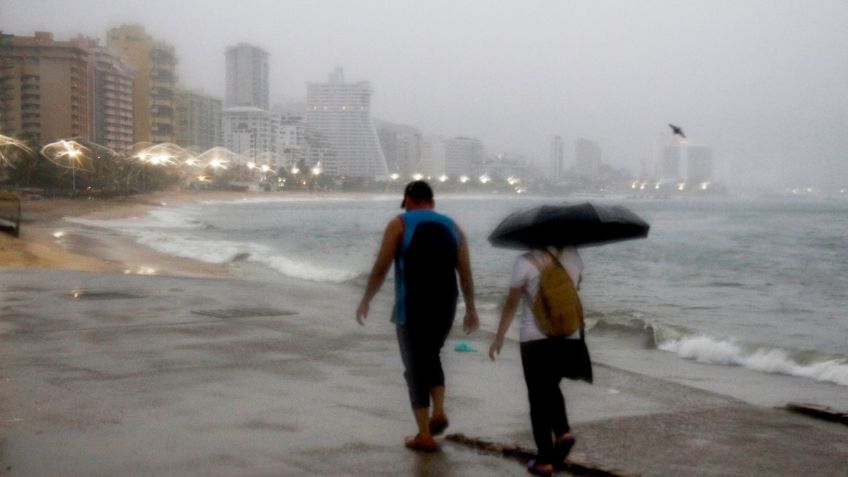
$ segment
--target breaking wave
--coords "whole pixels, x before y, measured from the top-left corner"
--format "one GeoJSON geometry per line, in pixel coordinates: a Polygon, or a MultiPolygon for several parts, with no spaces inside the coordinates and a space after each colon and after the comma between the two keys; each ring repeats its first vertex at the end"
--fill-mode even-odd
{"type": "Polygon", "coordinates": [[[673,353],[682,358],[708,364],[730,366],[739,366],[760,372],[793,376],[848,386],[848,357],[814,351],[789,349],[766,345],[742,342],[733,338],[720,338],[679,327],[660,324],[638,319],[615,321],[587,316],[587,326],[592,332],[604,335],[613,335],[633,341],[643,347],[673,353]]]}
{"type": "Polygon", "coordinates": [[[202,222],[189,219],[182,215],[162,211],[153,215],[153,219],[96,220],[75,218],[66,218],[68,221],[82,225],[113,229],[135,236],[139,244],[169,255],[192,259],[208,263],[222,264],[234,262],[253,262],[264,266],[284,276],[292,278],[319,282],[342,283],[356,279],[360,273],[353,271],[319,265],[308,261],[285,256],[270,247],[254,243],[219,240],[198,239],[188,235],[180,235],[161,231],[165,229],[207,228],[202,222]]]}

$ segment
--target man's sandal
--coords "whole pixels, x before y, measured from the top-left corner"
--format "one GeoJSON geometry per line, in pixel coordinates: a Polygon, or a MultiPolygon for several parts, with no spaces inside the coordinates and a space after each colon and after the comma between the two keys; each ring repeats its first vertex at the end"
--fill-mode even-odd
{"type": "Polygon", "coordinates": [[[435,452],[439,450],[438,443],[431,437],[423,437],[419,434],[407,437],[405,441],[405,446],[412,450],[424,452],[435,452]]]}

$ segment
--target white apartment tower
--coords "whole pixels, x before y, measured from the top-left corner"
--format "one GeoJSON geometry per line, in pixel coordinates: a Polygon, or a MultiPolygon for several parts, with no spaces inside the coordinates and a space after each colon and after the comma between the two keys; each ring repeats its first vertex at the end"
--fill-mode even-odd
{"type": "Polygon", "coordinates": [[[342,68],[337,68],[330,74],[328,83],[307,83],[307,94],[306,121],[308,126],[325,136],[335,151],[335,155],[322,164],[324,171],[331,175],[370,178],[384,178],[388,176],[388,170],[370,111],[370,99],[373,92],[369,82],[345,83],[342,68]]]}
{"type": "Polygon", "coordinates": [[[476,138],[464,137],[457,137],[446,140],[445,144],[445,171],[447,175],[453,177],[463,175],[473,175],[478,165],[482,163],[485,156],[484,147],[482,142],[476,138]]]}
{"type": "Polygon", "coordinates": [[[226,79],[225,108],[244,107],[250,107],[269,110],[269,76],[268,53],[262,49],[252,45],[242,43],[229,47],[226,51],[226,79]]]}
{"type": "Polygon", "coordinates": [[[222,127],[224,146],[234,152],[242,156],[245,160],[256,161],[267,153],[275,150],[275,139],[273,133],[275,129],[275,115],[278,122],[279,115],[263,109],[252,107],[234,107],[223,111],[222,127]]]}

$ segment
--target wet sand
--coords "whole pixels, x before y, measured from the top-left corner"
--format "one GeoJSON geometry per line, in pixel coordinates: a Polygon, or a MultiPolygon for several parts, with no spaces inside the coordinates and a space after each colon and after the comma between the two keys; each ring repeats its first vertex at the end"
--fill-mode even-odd
{"type": "Polygon", "coordinates": [[[225,266],[166,255],[139,245],[129,238],[115,233],[109,233],[89,227],[84,234],[73,234],[72,230],[81,228],[62,219],[69,217],[103,220],[128,218],[142,216],[154,208],[171,207],[193,202],[216,200],[237,201],[243,199],[278,196],[314,197],[319,195],[306,192],[270,193],[252,193],[213,191],[173,191],[109,199],[63,199],[23,200],[20,238],[0,232],[0,266],[23,268],[42,268],[87,271],[114,271],[136,274],[153,274],[173,276],[227,276],[229,272],[225,266]]]}
{"type": "MultiPolygon", "coordinates": [[[[172,475],[176,476],[355,475],[526,475],[520,463],[443,440],[441,453],[423,456],[404,449],[401,442],[413,429],[393,329],[387,320],[392,300],[387,286],[376,298],[366,327],[357,326],[352,315],[361,291],[351,286],[288,280],[273,284],[237,279],[223,267],[205,268],[198,262],[167,268],[174,259],[145,250],[129,240],[108,233],[94,239],[57,243],[53,234],[64,216],[125,218],[180,200],[196,200],[200,196],[174,194],[111,203],[25,204],[21,242],[1,240],[0,290],[0,475],[43,476],[172,475]],[[131,271],[148,265],[159,259],[158,276],[131,271]]],[[[620,475],[848,475],[848,427],[811,418],[596,363],[596,384],[566,382],[563,386],[578,443],[572,455],[576,461],[619,470],[620,475]]],[[[533,448],[517,343],[507,343],[499,361],[492,363],[485,354],[491,335],[483,330],[467,338],[456,327],[444,350],[451,426],[448,431],[533,448]],[[478,353],[456,353],[452,348],[462,340],[472,345],[478,353]]]]}

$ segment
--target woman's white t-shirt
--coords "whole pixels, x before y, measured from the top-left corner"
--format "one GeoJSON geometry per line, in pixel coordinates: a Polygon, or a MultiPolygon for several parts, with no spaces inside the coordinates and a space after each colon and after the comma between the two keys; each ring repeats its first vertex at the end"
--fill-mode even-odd
{"type": "MultiPolygon", "coordinates": [[[[540,251],[532,251],[518,257],[513,268],[510,286],[512,288],[519,288],[524,287],[525,291],[523,302],[521,308],[520,335],[520,341],[524,342],[548,338],[537,326],[532,307],[539,288],[540,271],[527,256],[531,254],[545,254],[540,251]]],[[[575,247],[565,247],[559,257],[559,260],[568,273],[574,284],[579,288],[580,279],[583,269],[583,263],[575,247]]],[[[578,339],[580,331],[578,331],[567,338],[578,339]]],[[[556,249],[551,249],[552,253],[556,253],[556,249]]]]}

